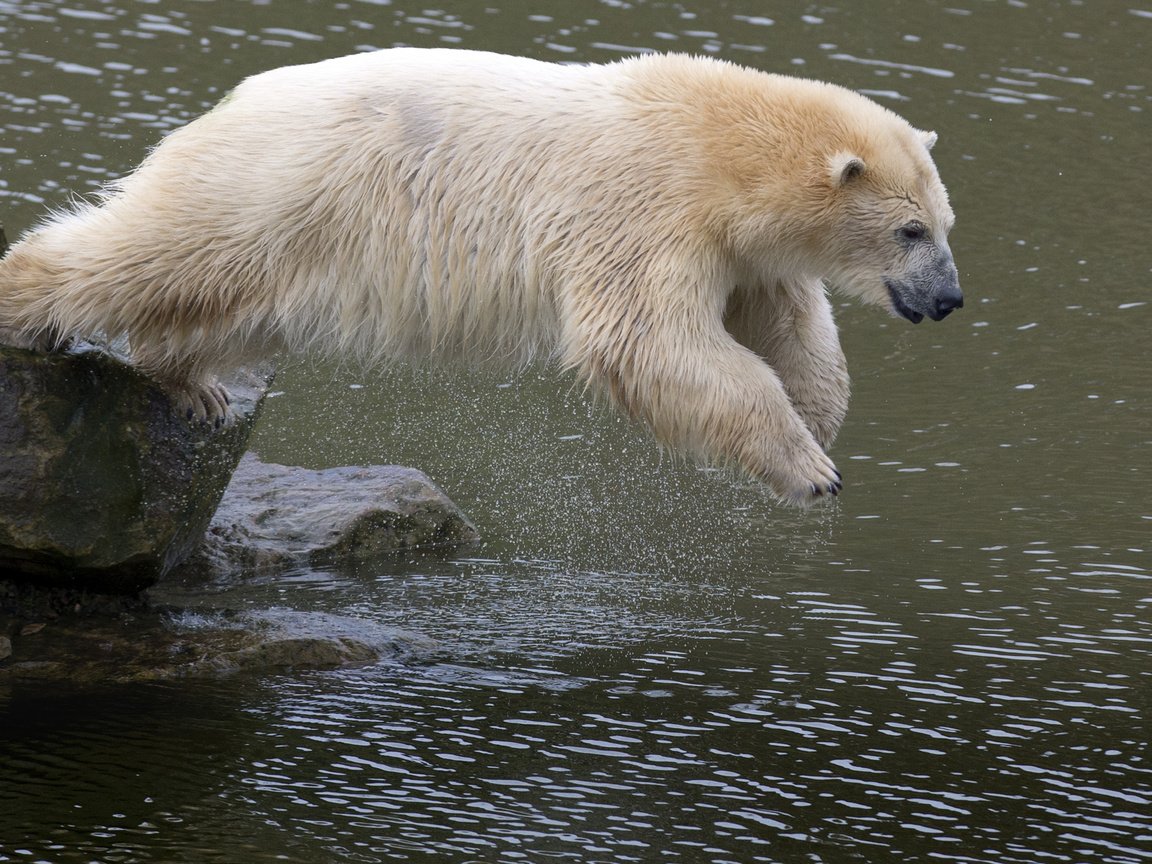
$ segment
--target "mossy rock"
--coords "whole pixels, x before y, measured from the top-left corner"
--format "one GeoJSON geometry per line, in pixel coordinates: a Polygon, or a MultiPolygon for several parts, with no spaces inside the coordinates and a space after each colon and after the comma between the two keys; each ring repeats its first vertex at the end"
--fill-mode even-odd
{"type": "Polygon", "coordinates": [[[164,390],[116,356],[90,348],[47,354],[0,346],[0,550],[0,578],[79,587],[92,592],[133,593],[147,587],[188,556],[199,543],[241,456],[270,380],[270,374],[240,373],[228,382],[237,421],[219,429],[178,416],[164,390]]]}

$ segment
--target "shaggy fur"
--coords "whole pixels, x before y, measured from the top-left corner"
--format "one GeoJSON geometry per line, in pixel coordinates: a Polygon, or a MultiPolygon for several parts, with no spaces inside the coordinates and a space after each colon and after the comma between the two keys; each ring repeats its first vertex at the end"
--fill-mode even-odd
{"type": "Polygon", "coordinates": [[[826,453],[846,412],[849,382],[823,280],[912,319],[941,317],[961,302],[945,237],[953,218],[928,150],[934,139],[875,103],[837,86],[756,72],[713,59],[651,55],[603,66],[565,66],[481,52],[393,49],[271,71],[245,81],[208,114],[169,135],[132,174],[107,189],[98,201],[52,217],[17,243],[0,265],[0,323],[8,341],[30,344],[98,333],[129,336],[135,365],[171,387],[190,414],[213,421],[228,411],[213,374],[271,352],[319,349],[376,362],[405,357],[522,362],[535,355],[554,357],[603,390],[666,445],[744,468],[782,498],[802,505],[840,489],[840,477],[826,453]],[[908,225],[924,227],[918,247],[908,225]]]}

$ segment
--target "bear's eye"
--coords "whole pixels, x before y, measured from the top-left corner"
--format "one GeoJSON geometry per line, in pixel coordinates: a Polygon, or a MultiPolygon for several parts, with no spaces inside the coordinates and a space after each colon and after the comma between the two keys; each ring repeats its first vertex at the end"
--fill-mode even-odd
{"type": "Polygon", "coordinates": [[[914,243],[922,241],[926,238],[928,233],[927,228],[924,224],[918,221],[912,221],[900,227],[896,233],[898,238],[905,243],[914,243]]]}

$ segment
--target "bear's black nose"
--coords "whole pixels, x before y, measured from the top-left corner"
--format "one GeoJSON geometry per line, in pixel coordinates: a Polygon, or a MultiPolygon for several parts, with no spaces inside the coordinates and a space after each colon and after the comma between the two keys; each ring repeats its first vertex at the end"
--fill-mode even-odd
{"type": "Polygon", "coordinates": [[[935,321],[939,321],[956,309],[962,308],[964,304],[963,296],[959,289],[945,291],[935,298],[935,314],[930,315],[935,321]]]}

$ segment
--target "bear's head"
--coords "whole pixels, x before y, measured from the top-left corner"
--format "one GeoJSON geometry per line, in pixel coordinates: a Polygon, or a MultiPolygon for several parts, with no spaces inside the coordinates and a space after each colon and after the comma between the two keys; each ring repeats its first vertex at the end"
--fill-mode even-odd
{"type": "Polygon", "coordinates": [[[824,157],[825,183],[831,197],[831,232],[822,243],[828,278],[833,285],[864,300],[881,305],[915,324],[926,316],[937,322],[964,303],[947,236],[955,220],[946,193],[928,153],[936,140],[936,133],[916,131],[901,121],[890,125],[884,136],[857,142],[851,149],[840,149],[824,157]]]}
{"type": "Polygon", "coordinates": [[[938,321],[964,304],[947,236],[955,219],[929,151],[936,141],[935,133],[919,131],[893,112],[859,94],[832,84],[761,74],[747,79],[740,98],[716,99],[704,109],[712,148],[712,163],[722,180],[713,189],[723,198],[721,223],[735,253],[766,281],[820,277],[836,288],[918,324],[925,316],[938,321]]]}

